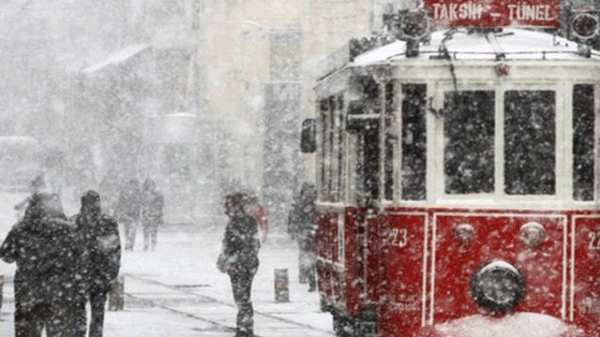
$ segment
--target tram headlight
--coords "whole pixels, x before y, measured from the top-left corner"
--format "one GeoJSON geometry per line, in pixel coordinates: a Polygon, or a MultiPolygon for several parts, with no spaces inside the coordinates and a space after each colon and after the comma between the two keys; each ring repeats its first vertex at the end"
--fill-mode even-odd
{"type": "Polygon", "coordinates": [[[492,312],[508,312],[513,308],[521,301],[525,294],[526,287],[524,278],[520,271],[512,265],[504,261],[493,261],[480,268],[473,276],[471,280],[471,284],[472,292],[475,302],[482,307],[492,312]]]}

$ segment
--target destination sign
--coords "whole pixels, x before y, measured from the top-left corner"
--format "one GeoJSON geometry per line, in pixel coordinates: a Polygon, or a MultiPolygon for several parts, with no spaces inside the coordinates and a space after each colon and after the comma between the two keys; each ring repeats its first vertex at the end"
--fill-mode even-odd
{"type": "Polygon", "coordinates": [[[425,0],[425,6],[432,14],[433,21],[439,26],[448,27],[504,27],[508,26],[521,27],[559,27],[560,23],[560,0],[527,0],[523,1],[487,0],[476,1],[470,0],[425,0]]]}

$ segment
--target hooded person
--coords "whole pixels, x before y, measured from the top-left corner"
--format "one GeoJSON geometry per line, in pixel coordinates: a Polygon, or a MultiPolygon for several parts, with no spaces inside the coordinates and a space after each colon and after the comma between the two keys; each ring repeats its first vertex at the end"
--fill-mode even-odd
{"type": "MultiPolygon", "coordinates": [[[[84,277],[91,310],[89,332],[89,337],[102,337],[103,331],[105,305],[112,281],[117,278],[120,269],[121,247],[117,221],[113,218],[102,213],[100,196],[95,190],[89,190],[82,196],[80,213],[75,216],[77,231],[83,240],[88,263],[84,277]]],[[[79,314],[78,325],[85,327],[86,321],[85,309],[79,314]]]]}
{"type": "Polygon", "coordinates": [[[58,195],[49,193],[34,193],[31,197],[23,218],[10,230],[0,248],[0,256],[6,264],[16,262],[17,266],[14,279],[15,307],[15,337],[39,337],[45,328],[47,337],[72,336],[79,336],[75,322],[76,303],[81,300],[84,290],[82,263],[86,263],[82,243],[72,223],[67,220],[58,195]]]}

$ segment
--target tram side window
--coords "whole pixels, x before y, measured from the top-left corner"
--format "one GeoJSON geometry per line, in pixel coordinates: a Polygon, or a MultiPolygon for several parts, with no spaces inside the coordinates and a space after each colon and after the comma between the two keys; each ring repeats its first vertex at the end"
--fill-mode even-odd
{"type": "Polygon", "coordinates": [[[326,201],[328,200],[329,192],[329,185],[328,181],[330,181],[329,172],[329,158],[328,151],[329,149],[328,144],[329,136],[328,138],[330,128],[328,115],[329,115],[329,99],[324,99],[319,102],[319,106],[321,123],[321,147],[320,180],[320,184],[319,196],[321,200],[326,201]]]}
{"type": "Polygon", "coordinates": [[[555,153],[556,133],[555,110],[555,91],[530,91],[524,90],[522,91],[506,91],[504,98],[505,113],[504,128],[504,165],[505,193],[509,195],[555,195],[556,182],[555,173],[555,153]]]}
{"type": "Polygon", "coordinates": [[[395,105],[394,88],[394,83],[388,83],[385,87],[385,138],[384,171],[384,196],[385,200],[393,200],[394,196],[394,154],[398,138],[397,133],[394,127],[394,114],[396,109],[395,105]]]}
{"type": "Polygon", "coordinates": [[[454,92],[445,93],[445,108],[444,129],[445,143],[444,158],[445,190],[446,194],[465,194],[492,193],[494,189],[494,146],[495,112],[495,93],[491,91],[464,91],[454,92]]]}
{"type": "Polygon", "coordinates": [[[335,152],[336,154],[336,129],[335,120],[336,104],[334,96],[330,96],[329,99],[328,123],[329,127],[328,134],[328,155],[327,159],[328,167],[329,172],[328,173],[329,178],[327,182],[328,188],[328,201],[336,201],[337,196],[335,191],[336,183],[336,176],[335,171],[337,166],[336,163],[337,158],[335,152]]]}
{"type": "Polygon", "coordinates": [[[579,84],[574,86],[573,91],[573,198],[577,201],[590,201],[594,199],[594,138],[595,140],[594,129],[595,122],[594,113],[594,86],[587,84],[579,84]]]}
{"type": "Polygon", "coordinates": [[[338,111],[337,115],[338,119],[337,130],[337,149],[338,153],[337,166],[338,183],[337,188],[337,201],[342,201],[345,199],[346,183],[346,179],[344,175],[344,171],[343,167],[344,161],[344,154],[345,150],[344,146],[345,140],[345,131],[343,127],[344,124],[343,117],[344,116],[343,111],[344,106],[343,95],[340,94],[337,98],[337,107],[338,111]]]}
{"type": "Polygon", "coordinates": [[[320,199],[324,201],[336,202],[341,200],[345,183],[341,174],[343,165],[342,159],[343,149],[343,131],[341,128],[341,118],[342,101],[339,97],[331,96],[327,99],[320,100],[320,114],[322,128],[321,133],[322,150],[321,155],[321,162],[320,199]]]}
{"type": "Polygon", "coordinates": [[[402,87],[402,188],[402,200],[425,200],[426,196],[426,126],[425,121],[426,85],[422,84],[403,84],[402,87]]]}

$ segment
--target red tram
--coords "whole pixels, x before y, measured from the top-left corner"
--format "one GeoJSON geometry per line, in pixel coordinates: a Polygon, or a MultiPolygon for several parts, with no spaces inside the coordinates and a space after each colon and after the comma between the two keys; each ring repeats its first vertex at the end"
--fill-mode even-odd
{"type": "Polygon", "coordinates": [[[337,336],[600,336],[600,121],[600,54],[586,46],[581,36],[597,34],[597,19],[592,14],[577,43],[548,32],[517,28],[453,28],[390,43],[344,59],[339,52],[328,59],[326,74],[318,81],[314,143],[310,144],[311,121],[307,121],[302,152],[315,152],[319,218],[316,239],[318,285],[322,308],[332,313],[337,336]]]}

